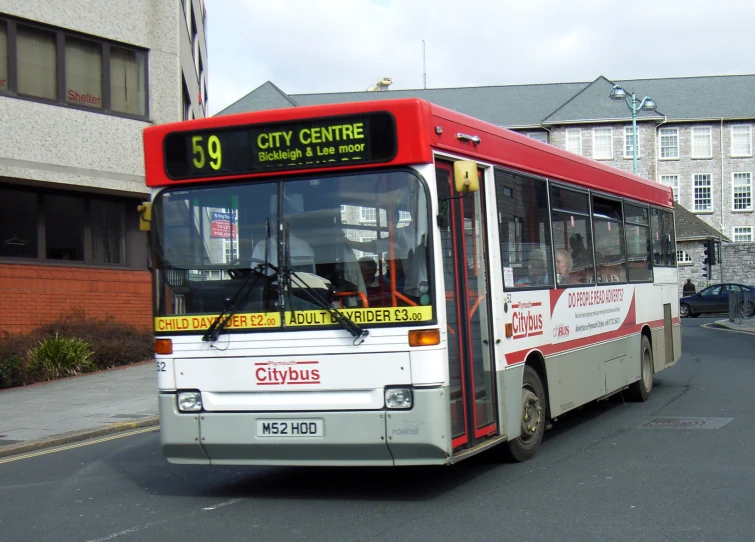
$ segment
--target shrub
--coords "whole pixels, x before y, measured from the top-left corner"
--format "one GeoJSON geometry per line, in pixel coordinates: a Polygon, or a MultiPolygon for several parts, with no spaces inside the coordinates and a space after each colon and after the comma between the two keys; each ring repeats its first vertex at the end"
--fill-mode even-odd
{"type": "Polygon", "coordinates": [[[0,389],[17,386],[23,384],[22,374],[25,367],[24,358],[17,355],[13,355],[8,357],[0,358],[0,389]]]}
{"type": "Polygon", "coordinates": [[[29,372],[40,380],[49,380],[67,377],[92,372],[97,367],[91,358],[93,354],[88,343],[80,339],[61,337],[57,332],[54,337],[48,337],[40,341],[38,345],[30,349],[27,354],[29,372]]]}
{"type": "Polygon", "coordinates": [[[11,334],[0,330],[0,389],[23,385],[34,381],[28,374],[26,369],[27,365],[26,353],[37,341],[33,335],[11,334]]]}
{"type": "Polygon", "coordinates": [[[97,369],[105,369],[145,361],[151,358],[153,354],[153,335],[151,331],[143,331],[117,321],[111,317],[99,318],[89,316],[81,309],[74,309],[55,322],[42,327],[39,331],[45,336],[51,336],[58,332],[61,336],[78,338],[88,343],[93,353],[92,359],[97,369]]]}
{"type": "Polygon", "coordinates": [[[145,361],[151,359],[153,354],[153,336],[151,331],[143,331],[117,321],[111,317],[101,318],[89,316],[81,309],[74,309],[54,322],[40,327],[27,334],[10,334],[0,330],[0,388],[18,386],[45,380],[145,361]],[[58,367],[42,362],[47,353],[69,351],[75,351],[82,343],[88,345],[89,356],[83,365],[77,367],[76,363],[66,362],[58,367]],[[65,367],[72,367],[74,372],[66,372],[65,367]],[[65,339],[73,339],[80,342],[66,342],[65,339]],[[34,362],[30,356],[33,350],[34,356],[34,362]]]}

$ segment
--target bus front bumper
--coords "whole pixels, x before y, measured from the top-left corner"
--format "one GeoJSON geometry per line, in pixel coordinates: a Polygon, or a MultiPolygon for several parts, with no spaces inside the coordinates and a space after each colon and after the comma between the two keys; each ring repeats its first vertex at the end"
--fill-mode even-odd
{"type": "Polygon", "coordinates": [[[414,404],[411,410],[327,411],[315,412],[206,412],[186,413],[178,412],[175,393],[159,393],[159,404],[162,452],[170,463],[234,465],[355,466],[438,465],[448,463],[451,456],[451,435],[447,388],[414,389],[414,404]],[[263,436],[257,433],[265,422],[305,422],[321,419],[322,436],[263,436]]]}

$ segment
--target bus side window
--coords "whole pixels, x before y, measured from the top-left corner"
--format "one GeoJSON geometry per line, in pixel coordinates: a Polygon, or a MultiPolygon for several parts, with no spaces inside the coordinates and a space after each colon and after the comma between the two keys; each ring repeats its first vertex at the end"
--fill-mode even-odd
{"type": "Polygon", "coordinates": [[[495,169],[495,186],[501,246],[502,268],[512,268],[515,288],[545,288],[552,287],[554,283],[553,260],[548,207],[547,183],[543,180],[526,177],[495,169]]]}
{"type": "Polygon", "coordinates": [[[650,208],[650,219],[652,242],[653,265],[657,267],[661,267],[664,266],[663,233],[661,215],[661,210],[654,208],[650,208]]]}
{"type": "Polygon", "coordinates": [[[618,200],[594,196],[592,207],[596,262],[598,266],[597,283],[619,283],[626,282],[626,265],[625,242],[622,202],[618,200]]]}

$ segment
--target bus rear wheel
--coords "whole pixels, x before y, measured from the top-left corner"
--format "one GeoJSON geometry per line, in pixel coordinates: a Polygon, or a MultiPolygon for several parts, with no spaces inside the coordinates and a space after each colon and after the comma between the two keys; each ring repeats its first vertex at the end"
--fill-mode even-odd
{"type": "Polygon", "coordinates": [[[546,425],[546,401],[543,384],[536,370],[530,366],[525,366],[523,375],[522,394],[522,413],[520,435],[519,437],[506,443],[506,458],[518,462],[526,461],[534,457],[541,444],[546,425]]]}
{"type": "Polygon", "coordinates": [[[629,386],[628,392],[628,396],[630,400],[638,402],[643,402],[648,400],[651,391],[653,387],[653,354],[651,344],[647,336],[642,335],[641,342],[641,355],[640,357],[641,371],[640,379],[636,382],[629,386]]]}

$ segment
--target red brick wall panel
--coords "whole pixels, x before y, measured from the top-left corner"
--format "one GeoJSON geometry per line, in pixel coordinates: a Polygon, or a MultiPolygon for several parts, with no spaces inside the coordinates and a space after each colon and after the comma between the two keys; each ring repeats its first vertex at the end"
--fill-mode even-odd
{"type": "Polygon", "coordinates": [[[143,329],[152,329],[151,274],[145,270],[98,269],[11,264],[0,264],[0,330],[15,333],[20,332],[25,333],[55,320],[74,309],[82,309],[89,315],[100,317],[111,316],[117,320],[143,329]]]}

